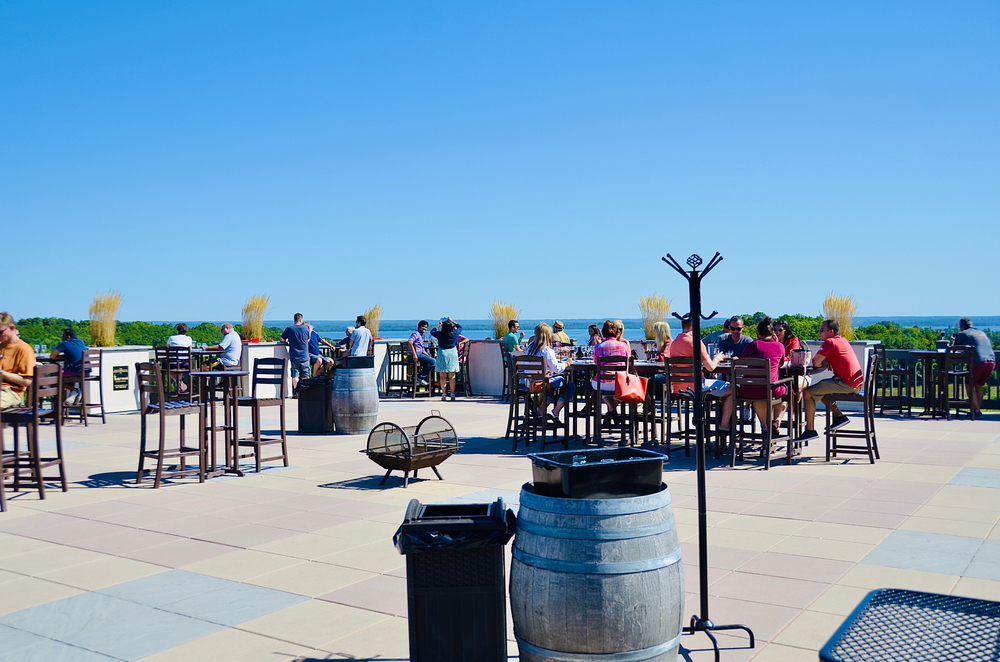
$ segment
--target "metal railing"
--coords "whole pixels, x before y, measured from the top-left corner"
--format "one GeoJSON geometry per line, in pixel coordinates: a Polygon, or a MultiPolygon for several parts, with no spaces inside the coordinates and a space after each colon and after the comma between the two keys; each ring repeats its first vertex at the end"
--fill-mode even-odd
{"type": "MultiPolygon", "coordinates": [[[[922,357],[916,357],[910,354],[910,350],[904,349],[886,349],[886,360],[890,367],[910,370],[913,376],[913,405],[921,407],[925,406],[925,398],[926,388],[930,386],[931,377],[924,375],[925,362],[922,357]]],[[[993,371],[984,390],[983,409],[1000,409],[1000,373],[993,371]]],[[[960,394],[964,393],[965,384],[959,384],[960,394]]],[[[879,391],[881,394],[882,384],[880,379],[879,391]]]]}

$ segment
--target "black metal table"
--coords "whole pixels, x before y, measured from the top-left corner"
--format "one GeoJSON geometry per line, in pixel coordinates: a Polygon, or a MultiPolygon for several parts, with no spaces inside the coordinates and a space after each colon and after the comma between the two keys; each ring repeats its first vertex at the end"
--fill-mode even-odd
{"type": "Polygon", "coordinates": [[[221,370],[219,371],[192,371],[190,376],[199,380],[199,392],[207,407],[204,429],[199,432],[208,440],[211,446],[211,471],[206,472],[206,477],[213,477],[228,473],[244,476],[243,471],[239,467],[240,456],[238,426],[237,378],[250,375],[248,370],[221,370]],[[223,396],[223,424],[219,425],[217,420],[215,386],[211,383],[215,378],[222,382],[223,396]],[[217,463],[217,435],[218,431],[223,431],[225,444],[225,466],[220,470],[217,463]]]}
{"type": "Polygon", "coordinates": [[[819,652],[822,662],[884,662],[905,660],[909,662],[984,662],[1000,660],[1000,602],[898,589],[879,589],[869,593],[819,652]]]}

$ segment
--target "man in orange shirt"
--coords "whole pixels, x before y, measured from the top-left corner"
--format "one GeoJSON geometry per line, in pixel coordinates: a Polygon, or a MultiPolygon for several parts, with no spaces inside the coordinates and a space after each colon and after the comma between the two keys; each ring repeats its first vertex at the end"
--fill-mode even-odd
{"type": "Polygon", "coordinates": [[[830,429],[835,430],[847,424],[849,420],[839,409],[835,402],[824,399],[826,395],[843,393],[850,394],[859,393],[864,380],[862,371],[854,350],[846,339],[839,335],[839,323],[831,319],[823,321],[819,334],[823,344],[813,360],[814,366],[819,367],[826,365],[833,373],[833,377],[816,382],[804,391],[804,402],[806,430],[799,440],[809,440],[818,437],[815,426],[816,401],[822,399],[834,416],[830,429]]]}
{"type": "Polygon", "coordinates": [[[11,315],[5,311],[0,313],[0,411],[22,406],[24,392],[30,385],[36,360],[33,348],[20,338],[11,315]]]}

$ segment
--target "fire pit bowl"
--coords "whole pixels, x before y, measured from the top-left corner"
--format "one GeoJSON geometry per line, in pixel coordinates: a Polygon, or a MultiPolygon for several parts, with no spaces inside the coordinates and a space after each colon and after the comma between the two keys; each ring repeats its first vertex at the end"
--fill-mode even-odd
{"type": "Polygon", "coordinates": [[[387,471],[379,485],[384,485],[393,470],[404,471],[404,488],[408,486],[409,474],[412,470],[415,479],[419,469],[430,467],[441,481],[443,479],[436,467],[458,450],[458,438],[453,426],[436,411],[415,426],[402,427],[390,422],[379,423],[369,434],[366,452],[370,459],[387,471]]]}

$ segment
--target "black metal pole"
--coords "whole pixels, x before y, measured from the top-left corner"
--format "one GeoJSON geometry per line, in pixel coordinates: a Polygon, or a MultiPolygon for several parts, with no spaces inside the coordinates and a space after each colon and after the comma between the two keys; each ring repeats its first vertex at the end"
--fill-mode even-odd
{"type": "Polygon", "coordinates": [[[701,281],[722,259],[721,255],[717,252],[702,271],[697,271],[703,262],[699,255],[692,255],[686,260],[691,272],[685,271],[669,253],[661,259],[689,280],[690,316],[692,330],[693,384],[694,397],[693,410],[696,432],[696,460],[698,499],[700,613],[691,617],[691,624],[683,629],[685,635],[703,631],[712,641],[716,662],[720,661],[720,649],[712,631],[740,629],[748,633],[751,648],[755,648],[755,636],[747,625],[716,625],[709,619],[709,603],[707,497],[704,427],[703,370],[700,321],[710,319],[716,315],[715,311],[707,317],[702,317],[700,289],[701,281]]]}

